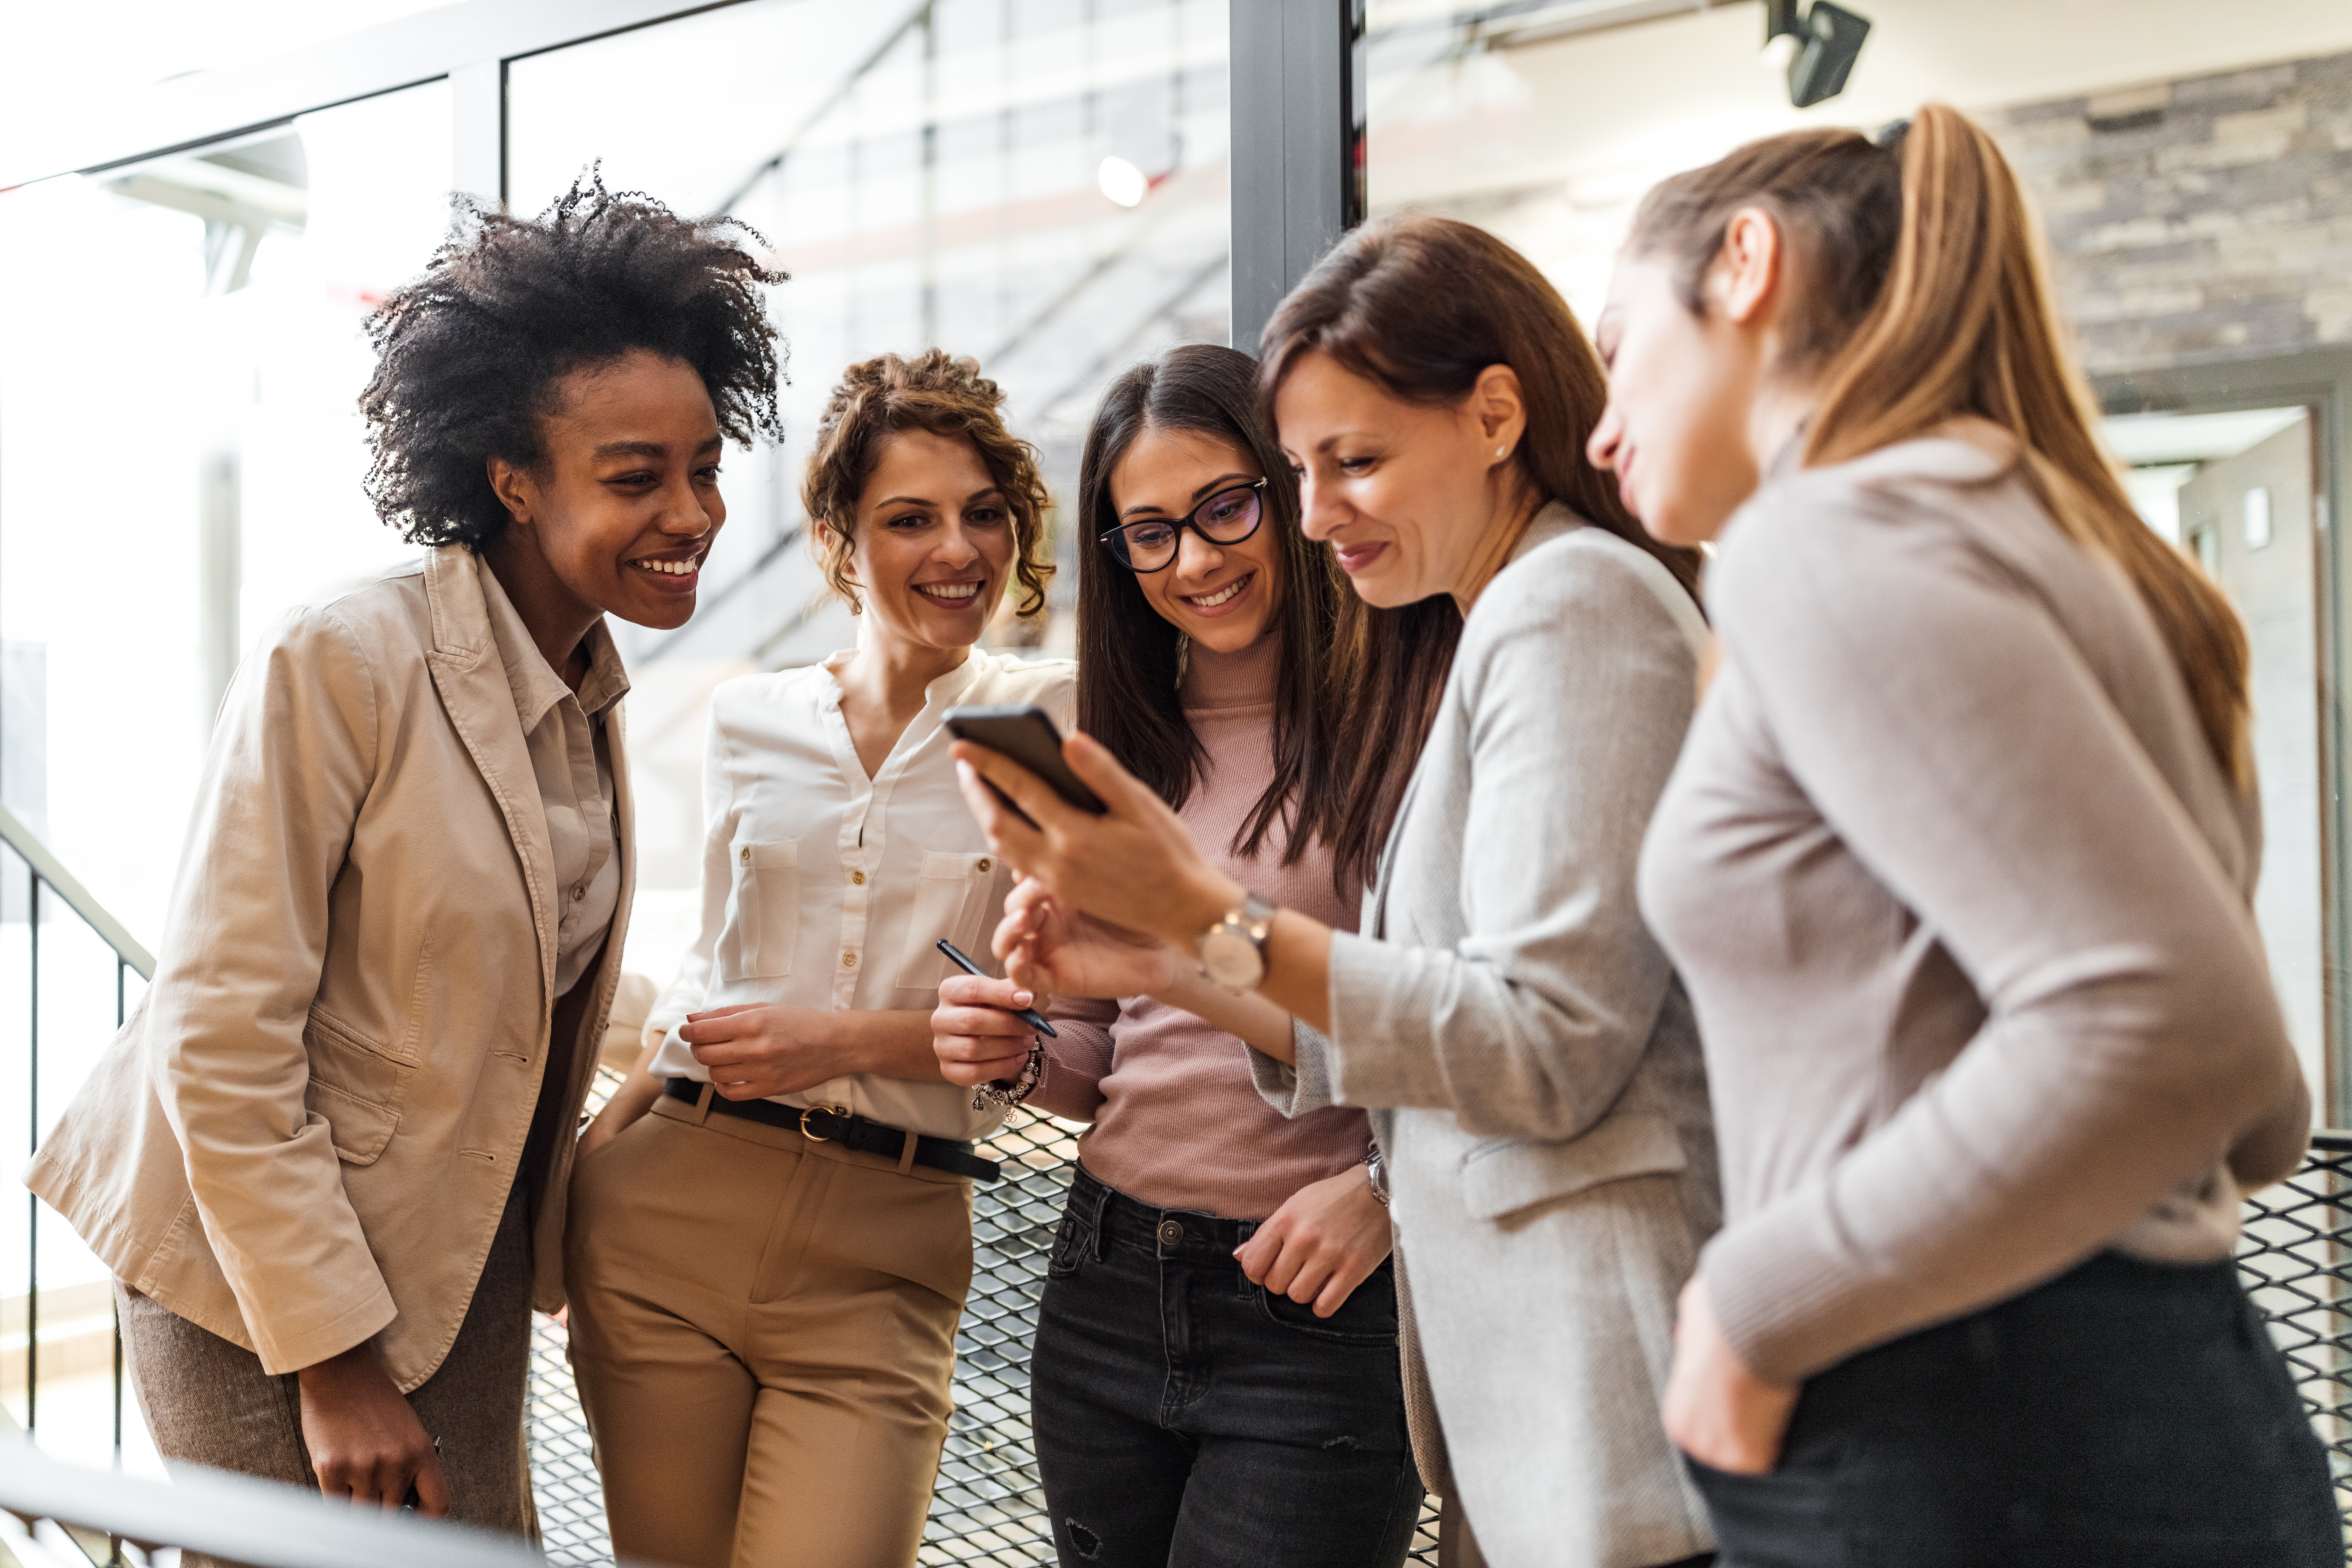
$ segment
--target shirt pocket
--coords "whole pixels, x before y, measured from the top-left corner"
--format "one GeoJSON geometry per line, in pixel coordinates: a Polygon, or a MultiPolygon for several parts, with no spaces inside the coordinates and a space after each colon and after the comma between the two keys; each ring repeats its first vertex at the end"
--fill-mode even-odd
{"type": "Polygon", "coordinates": [[[1000,862],[990,854],[927,852],[923,858],[908,937],[908,954],[895,984],[899,988],[934,992],[948,974],[960,972],[934,945],[946,939],[977,961],[985,934],[981,928],[989,915],[1000,862]]]}
{"type": "Polygon", "coordinates": [[[792,973],[799,910],[797,840],[739,838],[730,848],[732,885],[726,925],[720,936],[717,953],[719,978],[724,982],[787,976],[792,973]]]}

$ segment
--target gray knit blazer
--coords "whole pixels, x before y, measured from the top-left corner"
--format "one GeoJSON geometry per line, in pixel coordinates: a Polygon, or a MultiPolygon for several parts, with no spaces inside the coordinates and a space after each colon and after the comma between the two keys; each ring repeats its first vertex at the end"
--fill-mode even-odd
{"type": "Polygon", "coordinates": [[[1635,868],[1643,835],[1693,711],[1705,624],[1689,597],[1653,557],[1556,505],[1538,515],[1511,561],[1472,606],[1441,706],[1365,904],[1360,935],[1334,934],[1328,1040],[1300,1027],[1296,1068],[1252,1053],[1260,1091],[1291,1115],[1330,1102],[1368,1107],[1391,1173],[1405,1301],[1407,1396],[1424,1479],[1465,1512],[1494,1568],[1643,1568],[1708,1550],[1706,1516],[1658,1421],[1676,1295],[1719,1217],[1714,1143],[1696,1026],[1681,987],[1636,908],[1635,868]]]}

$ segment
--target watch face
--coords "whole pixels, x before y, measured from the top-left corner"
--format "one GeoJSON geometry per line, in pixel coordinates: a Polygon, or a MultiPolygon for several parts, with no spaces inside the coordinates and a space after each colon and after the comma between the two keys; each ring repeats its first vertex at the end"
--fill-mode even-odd
{"type": "Polygon", "coordinates": [[[1264,976],[1264,962],[1256,945],[1245,933],[1221,926],[1202,935],[1198,942],[1199,957],[1209,979],[1223,988],[1238,993],[1254,989],[1264,976]]]}

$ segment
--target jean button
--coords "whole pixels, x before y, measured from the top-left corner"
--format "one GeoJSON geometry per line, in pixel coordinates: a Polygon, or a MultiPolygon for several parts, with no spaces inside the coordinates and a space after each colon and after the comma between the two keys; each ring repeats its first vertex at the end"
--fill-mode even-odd
{"type": "Polygon", "coordinates": [[[1162,1245],[1171,1247],[1179,1244],[1184,1239],[1184,1229],[1180,1222],[1171,1219],[1162,1222],[1157,1230],[1158,1239],[1162,1245]]]}

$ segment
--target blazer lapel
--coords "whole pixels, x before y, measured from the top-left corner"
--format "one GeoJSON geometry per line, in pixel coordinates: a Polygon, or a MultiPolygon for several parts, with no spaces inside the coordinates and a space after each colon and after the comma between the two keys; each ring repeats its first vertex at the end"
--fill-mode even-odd
{"type": "Polygon", "coordinates": [[[434,646],[425,657],[445,710],[499,806],[523,871],[542,962],[542,991],[551,1004],[557,951],[552,849],[543,805],[517,713],[512,689],[498,650],[471,552],[462,546],[443,546],[427,555],[425,580],[434,646]]]}
{"type": "MultiPolygon", "coordinates": [[[[1375,880],[1366,900],[1359,929],[1370,938],[1386,937],[1385,910],[1395,868],[1397,847],[1412,812],[1423,778],[1423,769],[1418,764],[1410,776],[1375,871],[1375,880]]],[[[1507,570],[1532,550],[1584,525],[1581,519],[1562,503],[1553,500],[1538,510],[1515,545],[1503,569],[1507,570]]],[[[1454,678],[1449,674],[1445,695],[1450,700],[1454,678]]],[[[1446,710],[1442,701],[1441,715],[1446,710]]]]}

